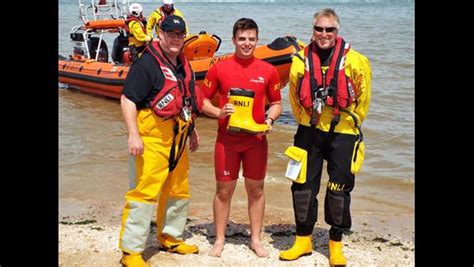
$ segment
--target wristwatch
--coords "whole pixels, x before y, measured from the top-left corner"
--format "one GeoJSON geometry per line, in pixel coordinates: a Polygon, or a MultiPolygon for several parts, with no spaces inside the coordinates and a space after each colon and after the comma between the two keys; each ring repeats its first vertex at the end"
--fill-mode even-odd
{"type": "Polygon", "coordinates": [[[275,121],[273,118],[269,117],[267,117],[266,120],[269,119],[271,120],[271,124],[273,127],[273,125],[275,121]]]}

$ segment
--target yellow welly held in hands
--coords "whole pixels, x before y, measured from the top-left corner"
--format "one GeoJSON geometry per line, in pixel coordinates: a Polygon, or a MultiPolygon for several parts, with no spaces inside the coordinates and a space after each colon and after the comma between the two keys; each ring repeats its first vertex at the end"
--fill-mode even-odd
{"type": "Polygon", "coordinates": [[[254,121],[253,117],[253,113],[254,91],[237,88],[231,88],[229,94],[229,98],[228,102],[233,104],[235,112],[231,115],[228,122],[227,131],[238,132],[262,133],[267,131],[270,129],[266,123],[262,124],[258,124],[254,121]]]}
{"type": "Polygon", "coordinates": [[[311,255],[312,253],[312,242],[311,235],[305,236],[299,236],[297,235],[294,243],[292,247],[289,249],[285,251],[280,251],[279,258],[280,260],[284,260],[288,261],[295,260],[302,256],[311,255]]]}
{"type": "Polygon", "coordinates": [[[337,241],[329,240],[329,262],[331,267],[338,266],[346,266],[346,259],[343,254],[342,252],[342,248],[343,246],[342,241],[337,241]]]}

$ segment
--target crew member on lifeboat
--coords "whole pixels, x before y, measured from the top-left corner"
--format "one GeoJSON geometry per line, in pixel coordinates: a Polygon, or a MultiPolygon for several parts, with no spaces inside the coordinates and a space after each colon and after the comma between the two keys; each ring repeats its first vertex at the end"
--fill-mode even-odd
{"type": "MultiPolygon", "coordinates": [[[[167,15],[168,16],[173,15],[178,16],[184,19],[184,16],[182,12],[178,9],[174,7],[174,1],[172,0],[163,0],[163,2],[162,6],[156,9],[152,12],[148,18],[148,21],[146,25],[147,29],[147,32],[150,37],[153,38],[153,29],[154,27],[156,31],[156,35],[159,39],[159,35],[160,25],[161,23],[167,15]]],[[[189,30],[186,24],[186,32],[189,33],[189,30]]]]}
{"type": "Polygon", "coordinates": [[[143,9],[141,5],[137,3],[132,3],[129,7],[129,13],[126,20],[125,25],[125,29],[129,38],[129,46],[131,58],[132,62],[133,62],[141,55],[144,50],[146,45],[153,38],[147,34],[146,25],[146,21],[143,15],[143,9]]]}

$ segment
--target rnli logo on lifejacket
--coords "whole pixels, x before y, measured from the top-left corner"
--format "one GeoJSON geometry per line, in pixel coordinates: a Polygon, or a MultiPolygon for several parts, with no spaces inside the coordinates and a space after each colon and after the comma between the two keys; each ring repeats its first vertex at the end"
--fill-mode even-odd
{"type": "Polygon", "coordinates": [[[161,110],[162,109],[166,107],[174,98],[175,97],[171,94],[168,94],[155,105],[157,109],[161,110]]]}
{"type": "Polygon", "coordinates": [[[165,67],[161,67],[161,69],[164,75],[165,79],[166,79],[176,82],[177,80],[170,68],[165,67]]]}
{"type": "Polygon", "coordinates": [[[265,81],[263,77],[261,76],[260,76],[256,79],[250,79],[250,82],[259,83],[265,83],[265,81]]]}
{"type": "Polygon", "coordinates": [[[250,105],[249,101],[240,101],[234,100],[233,103],[233,105],[238,106],[247,107],[251,106],[250,105]]]}

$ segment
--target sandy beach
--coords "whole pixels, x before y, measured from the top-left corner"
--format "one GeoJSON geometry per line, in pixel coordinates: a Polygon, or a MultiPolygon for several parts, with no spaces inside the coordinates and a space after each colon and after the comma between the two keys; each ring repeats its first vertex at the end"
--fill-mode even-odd
{"type": "MultiPolygon", "coordinates": [[[[318,219],[313,236],[313,254],[290,262],[279,261],[278,256],[279,250],[288,249],[293,244],[295,230],[291,200],[290,181],[276,177],[282,175],[285,165],[277,163],[282,144],[273,140],[287,140],[288,145],[291,141],[287,127],[277,125],[269,139],[270,158],[266,186],[266,208],[264,220],[263,238],[264,244],[270,255],[266,258],[258,258],[249,248],[249,226],[246,193],[240,178],[233,199],[225,248],[221,258],[215,258],[207,255],[214,241],[212,206],[214,174],[212,163],[212,151],[216,126],[213,120],[199,120],[201,139],[201,148],[192,155],[189,179],[191,194],[191,202],[185,236],[187,242],[197,244],[201,251],[196,255],[179,255],[160,251],[156,238],[156,230],[153,224],[144,256],[152,266],[187,266],[191,263],[196,266],[328,266],[328,225],[324,222],[322,204],[319,205],[318,219]]],[[[120,156],[116,156],[119,162],[121,177],[104,177],[90,184],[83,182],[89,176],[84,169],[81,179],[60,179],[59,219],[59,266],[120,266],[119,260],[121,255],[118,245],[120,219],[128,184],[126,173],[125,137],[122,135],[124,149],[120,156]]],[[[369,194],[373,186],[368,182],[360,181],[353,193],[352,211],[353,219],[352,232],[344,236],[344,251],[348,261],[348,266],[414,266],[414,239],[413,208],[408,200],[407,208],[401,203],[396,204],[379,198],[372,198],[369,194]]],[[[109,170],[112,166],[103,166],[93,172],[95,174],[109,170]]],[[[325,189],[318,196],[319,202],[323,203],[325,189]]],[[[323,175],[322,185],[327,182],[327,176],[323,175]]],[[[412,188],[414,184],[408,184],[407,187],[412,188]]],[[[383,195],[390,194],[386,190],[383,195]]]]}
{"type": "MultiPolygon", "coordinates": [[[[195,266],[328,266],[328,227],[323,223],[317,223],[313,236],[313,254],[287,263],[278,259],[279,250],[290,248],[294,238],[294,225],[290,222],[277,217],[267,209],[263,234],[264,245],[271,254],[266,258],[258,258],[249,248],[248,220],[246,218],[245,206],[239,210],[233,210],[227,233],[226,243],[221,259],[206,255],[214,241],[214,234],[211,216],[189,216],[185,236],[187,242],[200,246],[200,252],[196,255],[180,255],[160,251],[155,236],[157,227],[152,223],[144,256],[152,266],[187,266],[191,264],[195,266]]],[[[120,266],[119,261],[121,253],[118,248],[119,218],[120,209],[90,203],[80,208],[83,212],[79,214],[60,217],[59,229],[59,266],[120,266]]],[[[344,236],[344,248],[345,254],[348,259],[348,266],[414,266],[414,242],[392,234],[389,226],[383,231],[377,231],[366,221],[359,230],[355,230],[349,235],[344,236]]]]}

